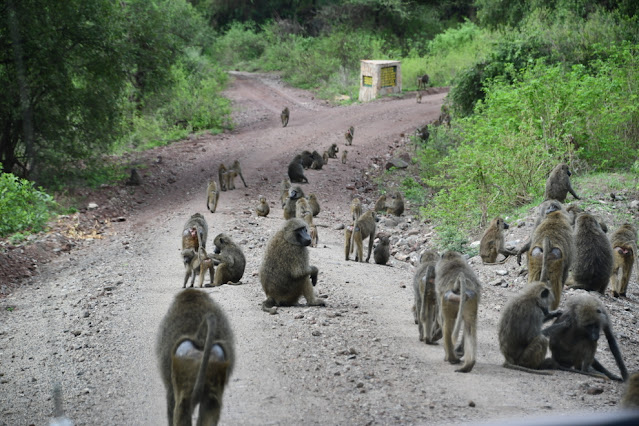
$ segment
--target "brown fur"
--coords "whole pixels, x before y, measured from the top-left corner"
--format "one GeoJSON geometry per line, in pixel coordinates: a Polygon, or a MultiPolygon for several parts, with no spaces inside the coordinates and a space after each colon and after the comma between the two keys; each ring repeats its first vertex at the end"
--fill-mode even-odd
{"type": "Polygon", "coordinates": [[[295,186],[288,189],[288,197],[284,206],[284,219],[288,220],[289,219],[296,217],[296,206],[297,200],[304,197],[304,192],[299,186],[295,186]]]}
{"type": "Polygon", "coordinates": [[[219,286],[223,284],[239,284],[243,276],[245,270],[246,260],[241,248],[233,241],[231,237],[224,233],[220,233],[214,238],[215,249],[215,253],[209,256],[217,266],[217,269],[212,284],[214,286],[219,286]]]}
{"type": "Polygon", "coordinates": [[[508,229],[509,226],[502,218],[498,217],[491,221],[490,225],[485,231],[480,242],[480,255],[484,263],[493,264],[496,262],[497,258],[500,253],[506,257],[499,263],[503,263],[509,256],[517,254],[516,253],[505,248],[504,237],[504,229],[508,229]]]}
{"type": "Polygon", "coordinates": [[[570,286],[573,288],[579,288],[591,291],[597,291],[603,294],[607,287],[612,273],[613,263],[613,251],[610,242],[605,234],[596,218],[588,213],[582,213],[578,215],[575,223],[574,236],[575,253],[572,266],[571,281],[570,286]]]}
{"type": "Polygon", "coordinates": [[[635,227],[629,223],[625,223],[611,235],[611,246],[613,249],[613,266],[610,278],[610,284],[614,297],[626,297],[627,289],[635,259],[637,248],[637,232],[635,227]],[[618,278],[619,270],[621,270],[621,279],[618,278]]]}
{"type": "Polygon", "coordinates": [[[270,207],[264,196],[260,195],[259,198],[259,203],[256,207],[255,209],[256,213],[257,216],[264,217],[268,216],[270,212],[270,207]]]}
{"type": "Polygon", "coordinates": [[[425,89],[427,86],[429,82],[429,78],[428,74],[424,74],[424,75],[418,77],[417,80],[417,89],[420,90],[425,89]]]}
{"type": "Polygon", "coordinates": [[[345,135],[346,143],[344,144],[348,145],[352,145],[353,138],[354,134],[354,128],[353,126],[349,126],[351,127],[346,131],[345,135]]]}
{"type": "Polygon", "coordinates": [[[227,184],[228,180],[226,177],[227,170],[226,166],[222,163],[221,163],[218,169],[218,181],[219,179],[220,187],[221,191],[226,191],[227,189],[227,184]]]}
{"type": "Polygon", "coordinates": [[[361,215],[354,223],[352,236],[351,249],[355,248],[356,252],[355,261],[364,262],[363,257],[363,242],[367,237],[369,240],[368,254],[365,262],[369,262],[370,257],[372,253],[375,231],[376,233],[376,223],[378,220],[374,211],[368,211],[361,215]]]}
{"type": "Polygon", "coordinates": [[[415,321],[418,325],[419,335],[419,340],[429,344],[433,344],[442,337],[442,330],[438,320],[439,316],[439,312],[437,306],[437,298],[435,286],[435,267],[440,257],[436,251],[428,250],[421,255],[420,264],[416,269],[413,281],[413,285],[415,300],[413,307],[415,321]]]}
{"type": "Polygon", "coordinates": [[[560,163],[552,170],[546,182],[545,195],[544,194],[545,199],[555,199],[562,203],[564,203],[568,193],[572,194],[575,199],[580,199],[572,188],[570,180],[571,173],[568,167],[565,163],[560,163]]]}
{"type": "Polygon", "coordinates": [[[235,160],[231,167],[231,170],[234,170],[238,177],[239,176],[240,177],[245,187],[247,187],[247,185],[243,177],[243,176],[239,160],[235,160]]]}
{"type": "Polygon", "coordinates": [[[288,167],[288,175],[291,183],[308,183],[308,179],[304,176],[304,170],[302,162],[302,157],[297,154],[291,162],[288,167]]]}
{"type": "Polygon", "coordinates": [[[281,193],[281,203],[283,209],[284,207],[288,198],[288,195],[289,189],[291,186],[290,178],[289,180],[288,178],[283,180],[282,181],[280,185],[281,193]]]}
{"type": "Polygon", "coordinates": [[[379,242],[375,248],[373,254],[374,260],[376,264],[385,265],[388,261],[390,257],[390,238],[386,235],[380,235],[379,238],[379,242]]]}
{"type": "Polygon", "coordinates": [[[341,160],[342,164],[346,164],[347,160],[347,158],[348,150],[343,150],[342,157],[341,155],[341,160]]]}
{"type": "Polygon", "coordinates": [[[345,228],[345,239],[344,243],[345,259],[347,261],[349,260],[349,256],[351,252],[351,242],[352,238],[353,228],[352,226],[348,226],[346,227],[345,228]]]}
{"type": "Polygon", "coordinates": [[[375,212],[386,212],[387,209],[386,204],[386,195],[382,194],[378,199],[375,204],[374,209],[375,212]]]}
{"type": "Polygon", "coordinates": [[[362,212],[362,207],[361,202],[359,198],[354,198],[351,203],[350,210],[351,212],[351,216],[354,222],[361,216],[362,212]]]}
{"type": "Polygon", "coordinates": [[[310,193],[308,199],[308,203],[312,212],[313,217],[316,217],[319,213],[321,209],[319,203],[315,194],[314,193],[310,193]]]}
{"type": "Polygon", "coordinates": [[[219,193],[217,185],[215,179],[211,179],[208,185],[207,190],[207,208],[211,213],[215,213],[219,198],[219,193]]]}
{"type": "Polygon", "coordinates": [[[285,127],[286,127],[289,121],[290,116],[290,112],[288,108],[289,107],[285,107],[283,111],[281,113],[281,118],[282,126],[285,127]]]}
{"type": "Polygon", "coordinates": [[[635,373],[629,376],[625,391],[620,404],[622,408],[631,409],[639,409],[639,373],[635,373]]]}
{"type": "Polygon", "coordinates": [[[328,150],[328,154],[329,158],[337,158],[337,154],[339,151],[339,147],[338,149],[337,144],[333,143],[329,148],[328,150]]]}
{"type": "Polygon", "coordinates": [[[387,206],[387,213],[397,216],[401,216],[404,211],[404,201],[401,193],[398,191],[391,195],[391,202],[390,206],[387,206]]]}

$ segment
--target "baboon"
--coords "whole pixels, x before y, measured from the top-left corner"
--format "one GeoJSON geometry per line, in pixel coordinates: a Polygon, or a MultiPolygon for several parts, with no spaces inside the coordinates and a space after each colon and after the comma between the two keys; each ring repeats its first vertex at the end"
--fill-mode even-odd
{"type": "Polygon", "coordinates": [[[255,209],[257,216],[264,217],[268,216],[270,212],[270,208],[264,196],[260,195],[259,198],[259,203],[256,207],[255,209]]]}
{"type": "Polygon", "coordinates": [[[130,178],[126,180],[125,184],[127,185],[134,186],[138,186],[142,184],[142,179],[140,175],[137,170],[138,169],[132,168],[130,172],[130,178]]]}
{"type": "Polygon", "coordinates": [[[429,78],[428,74],[425,74],[417,78],[417,86],[418,90],[425,89],[429,82],[429,78]]]}
{"type": "Polygon", "coordinates": [[[352,200],[350,209],[351,211],[351,215],[354,223],[362,214],[362,207],[360,199],[356,197],[352,200]]]}
{"type": "Polygon", "coordinates": [[[341,159],[342,164],[346,164],[348,151],[346,150],[344,150],[342,154],[341,159]]]}
{"type": "Polygon", "coordinates": [[[245,271],[246,260],[241,248],[233,241],[231,237],[224,233],[220,233],[214,238],[215,252],[210,257],[217,266],[213,282],[213,286],[219,286],[223,284],[239,284],[245,271]]]}
{"type": "Polygon", "coordinates": [[[303,168],[306,169],[310,168],[314,160],[314,159],[311,152],[307,150],[303,150],[300,155],[303,168]]]}
{"type": "Polygon", "coordinates": [[[603,294],[607,287],[612,274],[613,264],[613,252],[611,244],[595,217],[588,213],[580,213],[575,221],[574,239],[575,251],[570,281],[570,288],[580,288],[589,291],[597,291],[603,294]]]}
{"type": "Polygon", "coordinates": [[[263,310],[272,314],[277,313],[277,306],[291,306],[297,303],[300,296],[304,296],[309,306],[324,306],[325,302],[315,295],[313,287],[317,284],[318,268],[309,264],[309,259],[307,247],[311,242],[306,223],[302,219],[294,218],[286,221],[282,228],[272,237],[267,246],[259,272],[260,280],[267,299],[262,304],[263,310]]]}
{"type": "Polygon", "coordinates": [[[386,212],[387,209],[386,204],[386,195],[382,194],[378,199],[375,204],[374,209],[375,212],[386,212]]]}
{"type": "Polygon", "coordinates": [[[291,183],[308,183],[308,179],[304,175],[304,169],[302,163],[302,157],[297,154],[291,162],[288,167],[288,175],[291,183]]]}
{"type": "Polygon", "coordinates": [[[323,155],[322,156],[324,163],[324,164],[328,164],[329,156],[328,151],[324,151],[323,155]]]}
{"type": "Polygon", "coordinates": [[[338,149],[337,144],[334,143],[329,147],[328,152],[328,156],[331,158],[337,158],[337,154],[339,151],[339,147],[338,149]]]}
{"type": "Polygon", "coordinates": [[[319,214],[320,210],[320,206],[316,196],[314,193],[310,193],[308,199],[308,203],[312,212],[313,217],[317,216],[319,214]]]}
{"type": "Polygon", "coordinates": [[[156,340],[155,352],[162,379],[166,390],[168,424],[173,425],[190,425],[193,411],[199,403],[198,424],[214,425],[218,423],[222,406],[223,392],[233,370],[235,360],[234,349],[234,337],[229,323],[222,309],[203,290],[187,289],[176,295],[160,325],[156,340]]]}
{"type": "MultiPolygon", "coordinates": [[[[568,215],[571,225],[573,225],[574,226],[576,218],[579,214],[584,212],[584,210],[579,206],[575,204],[571,204],[565,208],[565,210],[568,215]]],[[[552,201],[556,201],[557,203],[559,202],[555,200],[551,200],[552,201]]],[[[607,232],[607,229],[604,231],[607,232]]]]}
{"type": "Polygon", "coordinates": [[[498,217],[493,219],[481,238],[480,245],[480,255],[484,264],[492,264],[496,263],[497,258],[500,253],[506,257],[498,263],[504,263],[509,256],[517,254],[511,250],[505,248],[503,229],[509,229],[509,226],[502,218],[498,217]]]}
{"type": "Polygon", "coordinates": [[[344,144],[348,145],[352,145],[352,143],[354,135],[354,128],[353,126],[349,126],[351,127],[346,131],[345,135],[346,143],[344,144]]]}
{"type": "Polygon", "coordinates": [[[247,185],[243,177],[243,176],[239,160],[235,160],[232,166],[231,165],[231,170],[234,170],[236,173],[241,179],[245,187],[247,187],[247,185]]]}
{"type": "Polygon", "coordinates": [[[431,250],[427,250],[420,256],[420,264],[416,270],[413,281],[413,285],[415,300],[413,307],[415,321],[418,325],[419,335],[419,340],[429,344],[433,344],[442,337],[442,332],[440,324],[438,322],[438,316],[437,300],[435,286],[435,267],[440,257],[436,251],[431,250]]]}
{"type": "Polygon", "coordinates": [[[182,239],[182,248],[183,250],[191,248],[196,250],[200,247],[206,247],[206,243],[208,232],[208,225],[203,216],[199,213],[194,213],[185,224],[183,228],[182,239]]]}
{"type": "Polygon", "coordinates": [[[450,128],[451,117],[448,106],[446,105],[442,105],[439,117],[438,118],[435,123],[435,125],[440,126],[440,125],[445,124],[450,128]]]}
{"type": "Polygon", "coordinates": [[[318,235],[317,226],[313,224],[309,224],[311,242],[310,246],[313,247],[317,247],[318,241],[319,243],[318,235]]]}
{"type": "Polygon", "coordinates": [[[601,376],[591,372],[591,367],[598,372],[613,380],[622,380],[607,370],[595,357],[600,331],[603,330],[608,342],[610,350],[614,357],[624,381],[628,379],[628,373],[612,330],[608,314],[603,304],[595,296],[586,293],[574,295],[567,301],[565,309],[552,325],[543,330],[543,334],[549,338],[549,347],[553,357],[547,361],[551,364],[551,368],[579,372],[583,374],[601,376]]]}
{"type": "Polygon", "coordinates": [[[323,166],[325,163],[323,158],[317,151],[313,151],[312,154],[312,158],[313,160],[310,167],[311,169],[320,170],[321,170],[323,166]]]}
{"type": "Polygon", "coordinates": [[[625,391],[620,404],[622,408],[631,409],[639,409],[639,373],[635,373],[629,376],[625,391]]]}
{"type": "Polygon", "coordinates": [[[281,202],[282,208],[283,208],[288,198],[288,192],[291,185],[290,179],[283,179],[280,185],[281,193],[281,202]]]}
{"type": "Polygon", "coordinates": [[[191,278],[191,283],[190,287],[194,286],[195,278],[199,276],[199,288],[203,287],[203,283],[206,271],[209,271],[211,285],[213,284],[215,276],[214,266],[213,262],[208,255],[204,247],[200,247],[197,250],[190,248],[182,250],[182,254],[186,268],[183,286],[185,288],[189,278],[191,278]]]}
{"type": "Polygon", "coordinates": [[[304,194],[302,190],[299,186],[295,186],[288,189],[288,197],[285,204],[283,209],[284,219],[288,219],[296,217],[296,204],[297,200],[304,197],[304,194]]]}
{"type": "Polygon", "coordinates": [[[419,105],[421,103],[422,99],[422,93],[421,91],[417,91],[416,96],[416,101],[419,105]]]}
{"type": "Polygon", "coordinates": [[[560,163],[552,170],[546,182],[544,199],[555,199],[564,204],[568,192],[573,195],[574,198],[578,200],[580,199],[571,186],[570,178],[571,173],[568,167],[565,163],[560,163]]]}
{"type": "Polygon", "coordinates": [[[391,195],[392,200],[390,206],[387,206],[387,214],[392,214],[396,216],[401,216],[404,211],[404,201],[401,193],[398,191],[391,195]]]}
{"type": "Polygon", "coordinates": [[[613,249],[613,266],[610,278],[610,284],[614,297],[626,297],[626,293],[633,266],[635,261],[635,254],[637,251],[637,232],[635,227],[629,223],[625,223],[613,233],[611,237],[611,246],[613,249]],[[621,270],[621,279],[618,278],[620,268],[621,270]]]}
{"type": "Polygon", "coordinates": [[[288,108],[289,107],[285,107],[283,111],[281,113],[281,118],[282,126],[285,127],[286,127],[289,121],[290,112],[288,108]]]}
{"type": "Polygon", "coordinates": [[[235,184],[235,178],[237,177],[237,173],[234,169],[229,169],[225,174],[227,180],[226,183],[227,190],[232,190],[236,189],[235,184]]]}
{"type": "Polygon", "coordinates": [[[353,226],[346,226],[345,229],[345,239],[344,243],[345,259],[347,261],[349,260],[349,256],[351,252],[351,242],[353,231],[353,226]]]}
{"type": "Polygon", "coordinates": [[[388,261],[390,257],[390,238],[386,235],[378,235],[379,239],[379,243],[375,246],[373,254],[374,260],[376,264],[385,265],[388,261]]]}
{"type": "Polygon", "coordinates": [[[538,208],[538,215],[535,220],[528,242],[523,245],[520,249],[516,250],[517,254],[517,261],[520,266],[521,264],[521,255],[529,251],[533,236],[535,231],[541,222],[545,219],[547,215],[553,212],[558,211],[565,216],[571,226],[574,225],[574,218],[571,213],[567,212],[562,203],[551,199],[552,200],[547,200],[541,203],[538,208]]]}
{"type": "Polygon", "coordinates": [[[222,163],[221,163],[218,169],[218,181],[219,179],[220,187],[221,191],[226,191],[227,189],[227,180],[226,176],[227,170],[226,166],[222,163]]]}
{"type": "Polygon", "coordinates": [[[549,309],[554,301],[553,292],[542,282],[533,282],[524,287],[517,295],[509,300],[502,311],[498,327],[498,332],[500,349],[505,359],[504,367],[540,374],[551,374],[537,370],[543,369],[549,342],[548,338],[542,334],[543,323],[560,315],[560,311],[551,313],[549,309]]]}
{"type": "Polygon", "coordinates": [[[311,216],[311,223],[312,221],[312,212],[307,200],[305,197],[303,197],[296,200],[295,217],[303,219],[307,214],[311,216]]]}
{"type": "Polygon", "coordinates": [[[554,300],[551,306],[552,311],[558,308],[561,298],[561,293],[565,284],[571,264],[573,260],[574,248],[572,229],[564,211],[558,210],[549,212],[533,232],[529,246],[528,257],[528,283],[536,281],[549,282],[553,295],[554,300]]]}
{"type": "Polygon", "coordinates": [[[417,128],[415,131],[415,136],[419,138],[424,142],[428,141],[430,135],[428,127],[428,125],[426,124],[417,128]]]}
{"type": "Polygon", "coordinates": [[[440,320],[442,324],[443,343],[445,351],[445,361],[455,364],[460,362],[454,347],[462,322],[464,326],[460,348],[463,347],[464,365],[455,372],[470,372],[474,366],[477,348],[477,315],[480,298],[481,284],[470,267],[459,253],[452,251],[446,251],[436,265],[435,270],[435,282],[440,320]]]}
{"type": "Polygon", "coordinates": [[[219,193],[217,184],[214,178],[209,181],[207,189],[207,208],[211,213],[215,213],[219,198],[219,193]]]}
{"type": "Polygon", "coordinates": [[[363,255],[363,241],[368,237],[368,253],[365,262],[368,263],[373,250],[374,237],[376,230],[376,222],[379,220],[374,212],[369,210],[358,217],[358,219],[354,222],[353,229],[351,246],[356,252],[355,257],[355,261],[364,262],[363,255]]]}

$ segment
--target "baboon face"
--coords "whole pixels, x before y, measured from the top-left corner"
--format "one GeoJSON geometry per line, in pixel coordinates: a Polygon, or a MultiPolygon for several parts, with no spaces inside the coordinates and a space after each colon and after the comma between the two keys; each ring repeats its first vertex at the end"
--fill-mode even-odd
{"type": "Polygon", "coordinates": [[[593,342],[597,342],[599,338],[602,326],[603,325],[607,324],[607,317],[605,312],[595,303],[590,303],[588,304],[583,304],[577,305],[575,310],[576,314],[576,318],[580,320],[578,326],[582,331],[584,337],[593,342]]]}
{"type": "Polygon", "coordinates": [[[567,165],[565,164],[562,165],[562,169],[566,174],[566,175],[570,177],[571,175],[571,173],[567,165]]]}
{"type": "Polygon", "coordinates": [[[296,220],[296,225],[293,230],[290,237],[286,239],[291,244],[305,247],[310,245],[312,240],[309,234],[306,224],[303,220],[296,220]]]}
{"type": "Polygon", "coordinates": [[[549,315],[549,308],[554,301],[554,297],[552,292],[544,285],[539,295],[538,302],[539,307],[542,311],[544,315],[549,315]]]}

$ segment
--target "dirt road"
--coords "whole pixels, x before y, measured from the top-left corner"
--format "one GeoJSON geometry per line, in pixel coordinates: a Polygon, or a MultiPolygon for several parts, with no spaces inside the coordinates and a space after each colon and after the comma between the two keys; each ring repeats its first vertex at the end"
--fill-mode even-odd
{"type": "MultiPolygon", "coordinates": [[[[394,260],[391,267],[344,261],[342,231],[334,229],[349,218],[349,203],[374,157],[382,157],[401,135],[437,118],[444,93],[430,94],[418,105],[413,97],[384,99],[361,105],[332,107],[301,90],[290,89],[271,77],[235,73],[235,81],[227,93],[234,103],[237,130],[226,134],[200,137],[144,154],[148,159],[160,154],[163,159],[145,170],[145,182],[158,181],[132,190],[137,206],[127,211],[127,221],[111,224],[107,238],[87,242],[42,268],[40,274],[0,303],[0,425],[44,424],[52,413],[51,387],[54,382],[62,383],[66,413],[77,424],[157,425],[165,423],[165,399],[154,356],[156,329],[174,295],[180,290],[184,271],[179,254],[181,227],[192,213],[201,212],[209,223],[209,245],[220,231],[231,235],[243,248],[248,262],[242,285],[203,289],[222,305],[235,329],[237,365],[226,392],[221,423],[230,425],[299,424],[450,424],[582,410],[592,412],[614,410],[623,386],[619,384],[559,372],[549,378],[502,369],[495,327],[504,301],[523,285],[514,260],[503,267],[513,288],[505,289],[486,285],[480,310],[478,363],[470,374],[454,373],[455,367],[445,363],[442,345],[427,346],[419,341],[411,311],[413,266],[394,260]],[[309,170],[304,191],[316,193],[323,209],[318,217],[320,245],[310,251],[311,262],[321,270],[316,291],[326,296],[327,308],[281,307],[279,315],[270,316],[259,309],[264,297],[257,275],[266,242],[282,224],[278,185],[292,156],[305,148],[322,152],[332,143],[350,151],[347,164],[332,159],[321,171],[309,170]],[[219,162],[229,163],[240,158],[248,187],[222,193],[216,214],[205,210],[206,180],[216,173],[219,162]],[[256,218],[252,211],[259,194],[264,194],[272,205],[268,218],[256,218]],[[291,110],[290,125],[282,129],[278,114],[286,104],[291,110]],[[353,145],[345,148],[343,133],[352,124],[356,129],[353,145]]],[[[623,351],[636,351],[636,330],[621,343],[623,351]]],[[[495,268],[475,265],[484,282],[494,278],[495,268]]],[[[609,352],[601,350],[604,364],[615,367],[609,352]]],[[[618,308],[634,318],[637,300],[630,297],[631,312],[618,308]]],[[[627,367],[636,369],[635,357],[627,367]]]]}

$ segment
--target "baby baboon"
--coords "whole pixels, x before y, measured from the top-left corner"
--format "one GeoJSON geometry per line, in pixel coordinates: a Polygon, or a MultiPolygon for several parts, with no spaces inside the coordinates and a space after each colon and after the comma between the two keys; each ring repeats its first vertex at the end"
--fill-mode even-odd
{"type": "Polygon", "coordinates": [[[207,208],[211,213],[215,213],[219,198],[219,193],[217,185],[215,179],[211,179],[208,185],[207,190],[207,208]]]}
{"type": "Polygon", "coordinates": [[[388,261],[390,257],[390,241],[389,236],[385,235],[378,235],[379,239],[379,242],[375,248],[373,254],[374,260],[376,264],[385,265],[388,261]]]}
{"type": "Polygon", "coordinates": [[[297,154],[291,162],[288,167],[288,175],[291,183],[308,183],[308,179],[304,175],[304,169],[302,163],[302,157],[297,154]]]}
{"type": "Polygon", "coordinates": [[[416,101],[419,105],[421,103],[422,99],[422,93],[421,91],[417,91],[416,96],[416,101]]]}
{"type": "Polygon", "coordinates": [[[345,259],[347,261],[349,260],[349,256],[351,252],[351,243],[353,230],[353,226],[346,226],[345,229],[345,239],[344,243],[345,259]]]}
{"type": "Polygon", "coordinates": [[[544,199],[555,199],[564,204],[568,191],[572,194],[575,199],[579,200],[579,198],[571,186],[570,178],[571,173],[568,167],[565,163],[560,163],[552,170],[546,182],[544,199]]]}
{"type": "Polygon", "coordinates": [[[186,268],[183,286],[185,288],[190,276],[191,278],[191,283],[190,287],[194,286],[195,278],[199,276],[199,287],[202,288],[206,271],[209,270],[210,279],[210,283],[213,284],[215,275],[214,266],[213,262],[208,255],[204,247],[201,247],[197,250],[190,248],[182,250],[182,254],[186,268]]]}
{"type": "Polygon", "coordinates": [[[454,347],[462,322],[464,326],[462,341],[464,365],[455,372],[470,372],[474,366],[477,348],[477,315],[480,298],[481,285],[474,272],[459,253],[452,251],[446,251],[436,265],[435,272],[435,284],[440,318],[442,322],[443,343],[445,351],[445,361],[455,364],[460,362],[454,347]]]}
{"type": "Polygon", "coordinates": [[[373,250],[374,237],[376,230],[376,222],[379,220],[374,212],[369,210],[358,217],[358,219],[354,222],[353,229],[351,246],[356,252],[355,257],[355,261],[364,262],[363,255],[363,242],[367,237],[369,245],[367,257],[365,261],[368,263],[373,250]]]}
{"type": "Polygon", "coordinates": [[[130,178],[126,180],[125,184],[128,185],[133,186],[137,186],[141,185],[142,181],[141,177],[138,172],[136,168],[132,168],[130,172],[130,178]]]}
{"type": "Polygon", "coordinates": [[[317,226],[313,224],[309,224],[311,242],[310,246],[313,247],[317,247],[318,241],[319,243],[318,235],[317,226]]]}
{"type": "Polygon", "coordinates": [[[386,204],[386,195],[382,194],[378,199],[375,204],[374,209],[375,212],[386,212],[387,209],[386,204]]]}
{"type": "Polygon", "coordinates": [[[323,155],[322,156],[324,163],[324,164],[328,164],[329,156],[328,151],[324,151],[323,155]]]}
{"type": "Polygon", "coordinates": [[[304,219],[306,215],[310,215],[311,217],[311,223],[312,221],[312,212],[307,200],[305,197],[303,197],[296,200],[295,217],[304,219]]]}
{"type": "Polygon", "coordinates": [[[624,381],[628,379],[628,373],[612,330],[608,314],[604,306],[595,296],[586,293],[572,296],[567,302],[565,309],[552,325],[543,330],[543,334],[549,338],[549,345],[552,355],[552,359],[548,361],[552,368],[578,372],[592,376],[591,367],[613,380],[622,380],[600,364],[595,357],[600,331],[603,329],[611,351],[615,359],[624,381]]]}
{"type": "Polygon", "coordinates": [[[575,221],[574,239],[575,251],[570,282],[570,287],[584,289],[588,291],[597,291],[603,294],[607,287],[612,274],[613,262],[613,252],[611,244],[595,217],[588,213],[580,213],[575,221]]]}
{"type": "Polygon", "coordinates": [[[506,257],[498,263],[504,263],[509,256],[517,254],[516,253],[505,248],[503,229],[509,229],[509,226],[502,218],[498,217],[493,219],[481,238],[480,245],[480,255],[484,263],[491,264],[495,264],[499,253],[501,253],[506,257]]]}
{"type": "Polygon", "coordinates": [[[299,186],[295,186],[288,189],[288,197],[284,206],[284,219],[288,219],[296,217],[296,206],[297,200],[304,197],[304,194],[302,190],[299,186]]]}
{"type": "Polygon", "coordinates": [[[401,193],[398,191],[391,196],[392,201],[389,207],[388,205],[386,210],[388,214],[392,214],[396,216],[401,216],[404,211],[404,201],[401,193]]]}
{"type": "Polygon", "coordinates": [[[304,150],[300,155],[302,161],[302,165],[304,169],[306,169],[310,168],[314,160],[314,159],[311,152],[307,150],[304,150]]]}
{"type": "Polygon", "coordinates": [[[635,254],[637,250],[637,234],[636,229],[631,223],[624,223],[621,227],[614,232],[611,237],[611,245],[613,249],[613,266],[610,280],[610,284],[614,297],[626,297],[626,293],[633,266],[635,261],[635,254]],[[619,280],[618,275],[621,268],[621,280],[619,280]]]}
{"type": "Polygon", "coordinates": [[[234,169],[229,169],[225,174],[227,180],[226,183],[227,190],[232,190],[236,189],[235,184],[235,178],[237,177],[237,173],[234,169]]]}
{"type": "Polygon", "coordinates": [[[245,270],[246,260],[241,248],[226,234],[220,233],[214,238],[215,253],[209,256],[217,266],[213,282],[213,286],[219,286],[223,284],[231,284],[235,285],[240,283],[245,270]]]}
{"type": "Polygon", "coordinates": [[[623,396],[620,404],[622,408],[631,409],[639,409],[639,373],[633,373],[629,378],[627,383],[625,392],[623,396]]]}
{"type": "Polygon", "coordinates": [[[429,78],[428,74],[425,74],[417,78],[417,89],[420,90],[425,89],[429,82],[429,78]]]}
{"type": "Polygon", "coordinates": [[[264,217],[268,216],[270,212],[270,208],[264,196],[260,195],[259,198],[259,203],[256,207],[255,209],[257,216],[264,217]]]}
{"type": "Polygon", "coordinates": [[[349,126],[351,127],[346,131],[345,135],[346,143],[344,144],[348,145],[352,145],[353,138],[354,134],[354,128],[353,126],[349,126]]]}
{"type": "Polygon", "coordinates": [[[281,118],[282,126],[285,127],[286,127],[289,121],[290,112],[288,108],[289,107],[285,107],[283,111],[281,113],[281,118]]]}
{"type": "Polygon", "coordinates": [[[262,309],[268,313],[276,313],[276,306],[291,306],[297,303],[300,296],[304,296],[309,306],[324,306],[326,302],[315,295],[313,288],[317,282],[318,268],[309,264],[309,259],[307,247],[311,242],[306,223],[302,219],[294,218],[287,221],[281,229],[272,237],[267,246],[259,272],[261,284],[267,298],[262,304],[262,309]]]}
{"type": "Polygon", "coordinates": [[[329,147],[328,152],[328,156],[331,158],[337,158],[337,154],[339,151],[339,147],[338,149],[337,144],[334,143],[329,147]]]}
{"type": "Polygon", "coordinates": [[[198,424],[217,425],[220,415],[224,389],[233,370],[235,360],[234,351],[234,340],[230,325],[222,309],[203,290],[187,289],[177,294],[162,321],[157,335],[155,352],[163,382],[166,390],[168,424],[173,425],[191,424],[193,410],[199,404],[198,424]]]}
{"type": "Polygon", "coordinates": [[[227,170],[226,166],[222,163],[221,163],[218,169],[218,178],[220,185],[221,192],[222,191],[226,191],[227,189],[227,183],[228,179],[226,177],[227,170]]]}
{"type": "Polygon", "coordinates": [[[320,210],[320,206],[316,196],[314,193],[309,193],[308,203],[312,212],[313,217],[317,216],[319,214],[320,210]]]}
{"type": "Polygon", "coordinates": [[[247,185],[243,177],[243,176],[239,160],[235,160],[232,166],[231,165],[231,170],[234,170],[236,173],[241,179],[245,187],[247,187],[247,185]]]}
{"type": "Polygon", "coordinates": [[[313,151],[312,154],[312,162],[310,168],[313,169],[317,170],[321,170],[324,164],[325,164],[323,158],[317,151],[313,151]]]}
{"type": "Polygon", "coordinates": [[[504,367],[516,369],[539,374],[550,374],[536,371],[543,368],[549,341],[547,337],[541,334],[543,323],[561,314],[556,312],[550,313],[549,308],[554,302],[553,292],[543,282],[533,282],[524,287],[519,294],[509,300],[502,312],[498,327],[498,332],[500,349],[505,359],[504,367]]]}
{"type": "Polygon", "coordinates": [[[288,192],[291,185],[290,179],[286,179],[282,180],[281,185],[280,183],[281,193],[281,202],[282,208],[283,208],[288,198],[288,192]]]}
{"type": "Polygon", "coordinates": [[[346,150],[344,150],[342,154],[341,159],[342,164],[346,164],[348,151],[346,150]]]}
{"type": "Polygon", "coordinates": [[[441,327],[438,321],[439,313],[438,315],[437,300],[435,286],[435,267],[440,257],[436,251],[428,250],[421,255],[420,264],[416,270],[413,281],[413,285],[415,300],[413,310],[418,327],[420,340],[428,344],[433,344],[442,337],[442,332],[441,327]]]}
{"type": "Polygon", "coordinates": [[[360,199],[356,197],[352,200],[350,209],[351,211],[351,215],[354,223],[362,214],[362,207],[360,199]]]}

